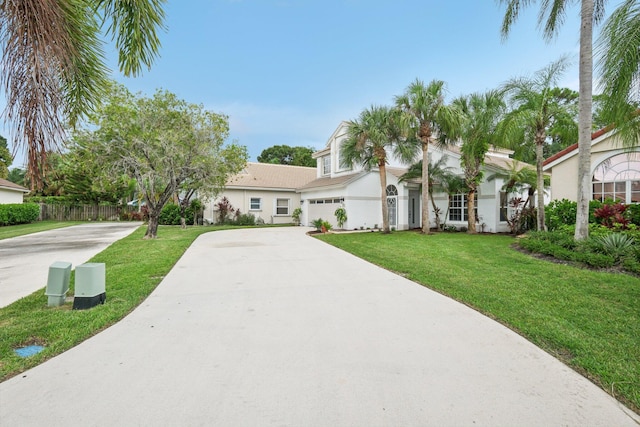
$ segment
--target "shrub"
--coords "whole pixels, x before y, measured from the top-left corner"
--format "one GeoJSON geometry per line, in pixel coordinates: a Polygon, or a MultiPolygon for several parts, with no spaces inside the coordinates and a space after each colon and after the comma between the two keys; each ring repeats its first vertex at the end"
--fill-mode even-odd
{"type": "Polygon", "coordinates": [[[322,221],[321,229],[321,231],[323,227],[325,231],[330,231],[332,228],[332,224],[327,221],[322,221]]]}
{"type": "Polygon", "coordinates": [[[34,203],[24,203],[20,204],[0,204],[0,226],[23,224],[30,223],[38,219],[40,212],[40,208],[38,204],[34,203]]]}
{"type": "Polygon", "coordinates": [[[618,228],[625,229],[629,223],[629,219],[625,218],[625,213],[627,206],[621,203],[614,204],[605,204],[594,211],[594,216],[598,219],[601,224],[609,228],[617,227],[618,228]]]}
{"type": "Polygon", "coordinates": [[[347,215],[346,210],[342,207],[340,207],[335,210],[334,214],[336,218],[337,224],[339,228],[342,228],[344,224],[347,220],[347,215]]]}
{"type": "Polygon", "coordinates": [[[634,247],[634,238],[622,233],[611,233],[607,235],[597,238],[597,242],[602,246],[603,252],[610,255],[615,259],[616,263],[619,263],[622,258],[626,255],[632,255],[632,250],[634,247]]]}
{"type": "Polygon", "coordinates": [[[321,218],[319,218],[311,221],[313,225],[316,229],[316,231],[321,231],[323,223],[326,222],[321,218]]]}
{"type": "Polygon", "coordinates": [[[256,225],[256,219],[254,215],[249,213],[247,214],[240,214],[236,216],[235,223],[237,225],[248,226],[252,225],[256,225]]]}
{"type": "Polygon", "coordinates": [[[217,209],[217,222],[223,224],[228,223],[229,219],[229,215],[233,214],[235,212],[235,208],[231,204],[227,197],[223,197],[220,201],[218,201],[215,205],[217,209]]]}
{"type": "Polygon", "coordinates": [[[632,225],[633,224],[637,226],[640,226],[640,204],[629,204],[631,205],[627,205],[626,216],[632,225]]]}
{"type": "Polygon", "coordinates": [[[176,204],[170,203],[165,205],[162,210],[159,217],[159,224],[164,225],[180,225],[180,207],[176,204]]]}

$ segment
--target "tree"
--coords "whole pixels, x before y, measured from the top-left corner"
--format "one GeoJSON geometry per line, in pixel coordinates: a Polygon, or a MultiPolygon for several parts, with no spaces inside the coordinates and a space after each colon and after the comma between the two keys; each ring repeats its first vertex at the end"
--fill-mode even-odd
{"type": "Polygon", "coordinates": [[[42,187],[45,170],[43,166],[48,152],[53,151],[62,139],[66,124],[75,125],[80,118],[94,109],[105,93],[109,71],[106,65],[103,50],[104,43],[100,33],[101,25],[106,25],[106,35],[111,36],[119,53],[119,68],[127,76],[137,76],[144,66],[150,67],[156,56],[160,45],[156,30],[163,28],[164,13],[162,7],[164,0],[139,0],[134,2],[126,0],[23,0],[0,2],[0,39],[3,47],[2,60],[2,83],[6,90],[6,117],[15,127],[14,149],[26,148],[28,168],[32,189],[42,187]]]}
{"type": "MultiPolygon", "coordinates": [[[[427,169],[429,174],[428,181],[428,188],[427,193],[432,205],[434,212],[437,231],[441,229],[440,224],[439,208],[436,206],[433,194],[436,187],[441,186],[442,182],[450,175],[452,174],[452,168],[447,166],[448,156],[444,155],[434,163],[429,158],[429,165],[427,169]]],[[[399,182],[406,181],[417,178],[422,178],[423,169],[422,164],[423,160],[420,161],[411,165],[408,171],[399,178],[399,182]]]]}
{"type": "Polygon", "coordinates": [[[462,141],[461,152],[461,165],[464,170],[464,177],[467,188],[467,201],[468,233],[476,233],[475,197],[483,176],[483,167],[486,153],[492,145],[498,145],[498,137],[497,128],[500,120],[504,114],[505,104],[500,92],[494,90],[481,94],[475,93],[469,96],[457,98],[454,103],[464,116],[460,132],[462,141]]]}
{"type": "Polygon", "coordinates": [[[185,182],[200,181],[199,188],[213,190],[222,188],[230,175],[239,173],[246,163],[247,150],[234,144],[223,146],[228,134],[227,117],[204,110],[201,105],[190,104],[177,98],[173,93],[158,90],[152,98],[131,95],[123,86],[114,86],[108,101],[91,116],[90,125],[97,130],[83,130],[81,137],[90,143],[93,153],[109,175],[115,178],[125,174],[135,179],[140,193],[144,196],[149,214],[149,222],[145,238],[153,238],[157,236],[158,221],[162,208],[185,182]]]}
{"type": "Polygon", "coordinates": [[[440,185],[442,189],[447,195],[447,209],[444,216],[443,228],[445,227],[448,218],[451,202],[450,204],[451,199],[454,195],[467,192],[467,186],[464,178],[457,175],[451,174],[443,177],[442,181],[440,185]]]}
{"type": "Polygon", "coordinates": [[[460,123],[460,112],[453,106],[444,105],[445,82],[435,79],[425,86],[421,80],[417,79],[409,85],[404,94],[395,98],[396,106],[409,114],[414,118],[413,123],[422,151],[422,192],[421,199],[422,213],[421,217],[422,227],[422,233],[428,233],[430,228],[428,203],[429,195],[423,190],[429,188],[429,171],[428,149],[429,144],[437,141],[443,144],[449,143],[451,139],[455,139],[460,123]]]}
{"type": "Polygon", "coordinates": [[[520,143],[523,135],[525,141],[534,141],[536,157],[537,188],[541,190],[537,194],[537,230],[546,230],[544,214],[544,180],[543,165],[544,159],[543,148],[553,127],[559,130],[566,129],[570,131],[574,129],[570,124],[575,123],[573,111],[563,102],[563,92],[554,87],[569,63],[563,58],[536,72],[531,78],[514,78],[504,84],[503,89],[510,98],[510,103],[515,108],[506,115],[502,124],[506,135],[511,135],[511,142],[507,137],[507,142],[511,145],[520,143]]]}
{"type": "Polygon", "coordinates": [[[0,136],[0,178],[6,179],[9,175],[9,168],[13,161],[13,157],[8,149],[7,142],[6,138],[0,136]]]}
{"type": "Polygon", "coordinates": [[[258,162],[265,163],[288,165],[298,166],[315,167],[316,165],[316,160],[312,158],[313,150],[312,148],[299,146],[293,147],[286,145],[277,145],[264,149],[257,158],[258,162]]]}
{"type": "MultiPolygon", "coordinates": [[[[601,20],[604,14],[604,6],[605,0],[580,0],[581,8],[579,70],[579,100],[578,177],[576,226],[574,238],[579,241],[588,237],[589,206],[591,179],[590,173],[591,149],[592,92],[593,58],[593,25],[601,20]]],[[[567,7],[578,0],[543,0],[541,6],[538,21],[543,28],[543,33],[546,40],[551,40],[558,34],[559,26],[563,23],[567,7]]],[[[521,9],[536,1],[534,0],[500,0],[500,4],[506,4],[507,6],[501,29],[503,38],[507,36],[521,9]]]]}
{"type": "Polygon", "coordinates": [[[411,162],[417,154],[417,147],[408,137],[410,129],[407,115],[396,109],[383,106],[373,106],[362,111],[358,119],[348,122],[347,137],[342,146],[343,162],[347,165],[360,164],[367,170],[377,167],[379,171],[381,190],[381,203],[383,223],[383,233],[388,234],[390,230],[387,205],[387,196],[386,192],[387,186],[386,176],[387,150],[391,151],[395,157],[406,163],[411,162]]]}
{"type": "Polygon", "coordinates": [[[24,187],[25,185],[25,170],[18,168],[14,168],[9,171],[9,174],[7,178],[9,181],[24,187]]]}

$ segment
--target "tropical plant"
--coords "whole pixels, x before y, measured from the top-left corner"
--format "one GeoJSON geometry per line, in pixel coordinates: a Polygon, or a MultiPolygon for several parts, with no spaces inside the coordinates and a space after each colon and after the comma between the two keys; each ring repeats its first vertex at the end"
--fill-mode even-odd
{"type": "Polygon", "coordinates": [[[217,223],[224,224],[229,220],[229,216],[234,214],[236,210],[232,205],[228,198],[225,196],[215,203],[215,207],[217,211],[217,223]]]}
{"type": "Polygon", "coordinates": [[[312,225],[316,228],[316,231],[320,232],[322,229],[322,227],[325,222],[322,218],[318,218],[311,221],[312,225]]]}
{"type": "MultiPolygon", "coordinates": [[[[605,0],[580,0],[580,36],[579,77],[578,176],[576,226],[574,238],[578,240],[587,239],[589,232],[588,224],[591,183],[590,167],[591,159],[592,86],[593,76],[593,26],[603,18],[605,0]]],[[[546,40],[551,40],[557,35],[560,26],[564,21],[567,7],[577,0],[543,0],[541,4],[541,9],[538,15],[538,23],[543,29],[543,33],[546,40]]],[[[503,38],[507,37],[512,25],[518,17],[523,8],[535,2],[531,0],[499,0],[501,4],[506,4],[506,10],[501,29],[503,38]]]]}
{"type": "Polygon", "coordinates": [[[299,224],[301,220],[302,210],[300,207],[298,207],[294,209],[292,213],[292,220],[297,224],[299,224]]]}
{"type": "Polygon", "coordinates": [[[106,91],[109,72],[103,53],[104,42],[100,33],[101,25],[106,25],[106,34],[111,36],[119,53],[119,67],[125,76],[137,76],[144,67],[150,67],[158,53],[160,45],[156,30],[164,28],[163,0],[141,0],[133,2],[124,0],[61,0],[57,1],[26,0],[0,2],[0,39],[2,43],[2,85],[7,91],[6,118],[15,125],[14,147],[26,147],[28,172],[32,188],[42,189],[43,165],[49,152],[53,151],[61,140],[67,123],[72,125],[99,104],[106,91]]]}
{"type": "MultiPolygon", "coordinates": [[[[515,108],[506,114],[502,123],[503,132],[507,136],[506,141],[510,145],[519,144],[524,135],[524,140],[533,140],[535,145],[536,159],[536,171],[537,175],[536,188],[544,189],[544,178],[543,165],[544,159],[543,148],[547,140],[550,129],[553,125],[561,122],[574,123],[574,111],[558,97],[563,94],[554,88],[563,72],[569,64],[566,58],[561,59],[536,72],[532,78],[522,78],[512,79],[503,85],[503,89],[510,99],[510,103],[515,108]]],[[[544,205],[544,191],[538,191],[537,202],[537,210],[538,214],[537,225],[537,230],[545,230],[544,205]]],[[[559,126],[559,128],[569,130],[574,129],[570,126],[559,126]]]]}
{"type": "Polygon", "coordinates": [[[491,146],[497,146],[499,142],[496,130],[505,110],[505,104],[500,92],[493,90],[483,94],[475,93],[469,96],[455,99],[454,103],[464,116],[460,131],[462,141],[461,152],[461,165],[464,170],[464,176],[467,189],[467,195],[468,233],[476,233],[475,197],[483,176],[483,167],[486,154],[491,146]]]}
{"type": "Polygon", "coordinates": [[[433,80],[426,86],[421,80],[417,79],[408,86],[404,94],[395,98],[396,106],[408,113],[414,118],[412,125],[422,149],[422,171],[421,175],[422,185],[421,203],[422,209],[421,215],[422,233],[428,233],[430,228],[429,211],[428,207],[429,199],[429,193],[423,190],[431,188],[429,184],[430,175],[429,170],[428,148],[430,143],[437,142],[443,145],[448,143],[456,138],[461,120],[460,111],[454,106],[444,104],[445,82],[438,80],[433,80]]]}
{"type": "Polygon", "coordinates": [[[617,264],[626,255],[631,255],[631,251],[634,247],[635,239],[625,234],[619,233],[610,233],[606,235],[595,237],[596,241],[601,245],[604,252],[614,258],[617,264]]]}
{"type": "Polygon", "coordinates": [[[625,217],[625,213],[627,206],[621,203],[616,203],[614,204],[604,204],[599,208],[594,210],[594,216],[600,220],[600,223],[608,228],[617,228],[626,229],[630,221],[625,217]]]}
{"type": "Polygon", "coordinates": [[[347,216],[346,209],[342,207],[340,207],[335,210],[334,214],[336,218],[337,224],[339,228],[343,228],[344,223],[347,221],[347,216]]]}
{"type": "Polygon", "coordinates": [[[408,136],[410,134],[409,117],[400,110],[383,106],[372,106],[362,112],[357,120],[348,122],[347,137],[343,143],[342,148],[343,162],[351,167],[354,163],[360,164],[367,170],[377,167],[379,172],[381,191],[381,204],[383,224],[383,233],[390,233],[388,213],[386,198],[387,178],[386,174],[387,154],[388,149],[398,160],[408,163],[415,159],[418,147],[408,136]]]}

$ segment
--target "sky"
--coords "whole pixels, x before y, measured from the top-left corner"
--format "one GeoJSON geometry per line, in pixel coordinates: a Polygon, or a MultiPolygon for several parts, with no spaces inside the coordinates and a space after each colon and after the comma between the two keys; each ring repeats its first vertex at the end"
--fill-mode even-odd
{"type": "MultiPolygon", "coordinates": [[[[158,87],[175,93],[178,97],[229,117],[231,139],[247,147],[251,162],[266,148],[275,145],[306,146],[319,151],[342,120],[355,120],[362,110],[373,105],[391,105],[412,81],[419,79],[427,83],[434,79],[446,81],[449,101],[458,96],[495,88],[510,78],[528,76],[566,54],[573,62],[559,85],[578,90],[579,7],[570,8],[558,37],[545,43],[537,24],[538,3],[525,9],[506,40],[502,40],[500,30],[504,7],[494,0],[169,0],[165,6],[167,30],[159,33],[162,45],[159,57],[150,70],[135,78],[125,78],[117,70],[117,54],[111,46],[106,49],[107,61],[113,71],[113,78],[131,90],[151,96],[158,87]]],[[[19,152],[13,167],[21,166],[23,156],[19,152]]]]}

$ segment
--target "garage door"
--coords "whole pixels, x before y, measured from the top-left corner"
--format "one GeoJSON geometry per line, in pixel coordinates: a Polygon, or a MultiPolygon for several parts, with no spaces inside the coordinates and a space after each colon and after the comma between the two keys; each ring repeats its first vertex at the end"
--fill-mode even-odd
{"type": "Polygon", "coordinates": [[[335,210],[341,206],[342,199],[338,198],[327,198],[323,199],[313,199],[309,200],[309,222],[319,218],[329,222],[335,227],[336,225],[336,219],[334,214],[335,210]]]}

